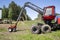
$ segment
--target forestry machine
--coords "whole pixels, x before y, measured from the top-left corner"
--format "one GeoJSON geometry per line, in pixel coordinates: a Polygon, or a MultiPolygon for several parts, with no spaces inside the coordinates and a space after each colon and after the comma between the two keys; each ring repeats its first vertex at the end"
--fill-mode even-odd
{"type": "Polygon", "coordinates": [[[33,25],[31,28],[31,32],[36,34],[41,33],[47,33],[52,31],[50,30],[53,30],[60,29],[60,17],[57,18],[56,18],[55,9],[55,6],[48,6],[43,8],[43,9],[29,2],[26,2],[22,8],[20,13],[17,19],[17,21],[14,25],[10,25],[8,29],[9,32],[13,32],[14,31],[15,33],[17,25],[17,24],[19,21],[21,17],[21,15],[23,11],[26,7],[28,7],[42,15],[42,20],[43,20],[45,24],[39,23],[36,24],[38,25],[33,25]],[[57,19],[56,20],[54,23],[52,23],[52,20],[55,20],[55,18],[57,19]]]}

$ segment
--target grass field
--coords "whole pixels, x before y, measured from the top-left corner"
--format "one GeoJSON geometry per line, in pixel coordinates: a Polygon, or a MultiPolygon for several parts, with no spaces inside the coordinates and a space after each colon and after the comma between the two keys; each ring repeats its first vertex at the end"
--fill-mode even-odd
{"type": "MultiPolygon", "coordinates": [[[[32,25],[36,25],[36,23],[40,22],[38,20],[36,21],[29,21],[19,22],[17,26],[17,32],[10,32],[12,33],[8,32],[7,27],[8,29],[9,24],[0,24],[0,40],[60,40],[60,31],[59,30],[51,32],[52,33],[40,34],[32,34],[30,29],[32,25]]],[[[43,23],[42,21],[41,23],[43,23]]]]}

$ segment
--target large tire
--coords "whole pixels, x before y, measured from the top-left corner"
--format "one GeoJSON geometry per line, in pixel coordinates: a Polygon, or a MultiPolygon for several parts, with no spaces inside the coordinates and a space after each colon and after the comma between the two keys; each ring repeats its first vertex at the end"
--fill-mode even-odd
{"type": "Polygon", "coordinates": [[[8,31],[11,32],[14,30],[12,28],[8,28],[8,31]]]}
{"type": "Polygon", "coordinates": [[[41,28],[41,32],[43,33],[47,33],[51,32],[51,27],[48,25],[43,25],[41,28]]]}
{"type": "Polygon", "coordinates": [[[32,26],[31,31],[33,34],[39,34],[40,33],[40,29],[39,26],[32,26]]]}

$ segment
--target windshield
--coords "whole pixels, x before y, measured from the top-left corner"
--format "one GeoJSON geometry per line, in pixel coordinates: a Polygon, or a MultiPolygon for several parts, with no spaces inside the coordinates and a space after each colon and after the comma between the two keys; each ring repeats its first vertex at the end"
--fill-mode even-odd
{"type": "Polygon", "coordinates": [[[46,11],[45,15],[51,15],[52,13],[52,8],[47,8],[46,11]]]}

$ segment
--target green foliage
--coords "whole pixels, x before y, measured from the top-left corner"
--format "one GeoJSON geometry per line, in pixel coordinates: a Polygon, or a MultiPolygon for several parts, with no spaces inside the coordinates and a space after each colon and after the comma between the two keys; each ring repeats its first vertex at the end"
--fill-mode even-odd
{"type": "Polygon", "coordinates": [[[17,11],[17,7],[18,9],[17,4],[13,3],[15,2],[13,0],[9,5],[9,16],[8,14],[9,19],[16,20],[17,18],[17,13],[18,15],[17,11]]]}
{"type": "Polygon", "coordinates": [[[24,9],[22,14],[21,15],[21,19],[19,19],[23,21],[26,20],[31,20],[31,18],[26,14],[26,10],[24,9]]]}
{"type": "Polygon", "coordinates": [[[27,14],[27,20],[31,20],[31,19],[27,14]]]}
{"type": "Polygon", "coordinates": [[[9,8],[9,11],[8,18],[12,19],[12,15],[13,11],[12,13],[12,8],[9,8]]]}
{"type": "MultiPolygon", "coordinates": [[[[2,18],[4,19],[8,19],[17,20],[18,17],[22,8],[19,6],[13,1],[9,4],[9,7],[7,8],[4,6],[3,5],[2,12],[2,18]]],[[[24,8],[23,12],[20,17],[22,18],[20,20],[24,21],[25,20],[31,20],[31,18],[26,14],[26,10],[24,8]]]]}
{"type": "Polygon", "coordinates": [[[2,18],[5,19],[3,18],[8,18],[8,15],[7,17],[8,14],[8,10],[9,12],[8,8],[7,8],[4,6],[3,5],[2,12],[2,18]]]}
{"type": "MultiPolygon", "coordinates": [[[[9,16],[8,14],[9,19],[16,20],[18,17],[22,8],[20,6],[16,6],[18,5],[14,3],[16,2],[12,1],[9,5],[9,16]]],[[[19,20],[25,21],[23,20],[28,20],[29,19],[26,13],[26,10],[24,8],[23,12],[20,17],[22,18],[19,20]]]]}

